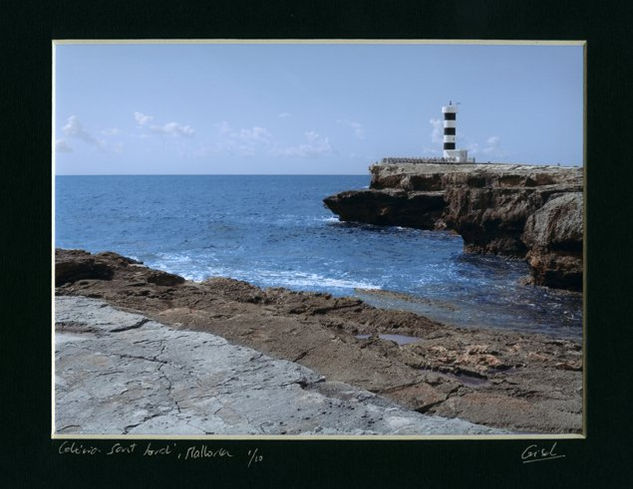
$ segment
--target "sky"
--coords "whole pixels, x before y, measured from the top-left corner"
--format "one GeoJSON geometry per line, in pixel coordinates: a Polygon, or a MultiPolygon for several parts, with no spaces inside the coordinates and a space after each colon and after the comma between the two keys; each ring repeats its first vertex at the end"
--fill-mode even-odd
{"type": "Polygon", "coordinates": [[[457,149],[465,149],[479,162],[510,162],[536,164],[582,165],[583,131],[583,46],[515,45],[353,44],[252,44],[59,44],[55,46],[54,134],[55,174],[366,174],[369,164],[388,156],[431,157],[442,154],[442,105],[459,102],[457,120],[457,149]]]}

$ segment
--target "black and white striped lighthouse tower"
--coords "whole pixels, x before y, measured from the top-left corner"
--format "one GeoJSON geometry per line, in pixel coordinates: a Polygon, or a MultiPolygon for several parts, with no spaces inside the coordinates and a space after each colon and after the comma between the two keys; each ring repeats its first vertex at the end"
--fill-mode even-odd
{"type": "Polygon", "coordinates": [[[453,152],[456,147],[456,124],[457,106],[452,104],[449,100],[449,105],[442,107],[443,119],[443,158],[453,158],[453,152]]]}
{"type": "Polygon", "coordinates": [[[442,107],[443,117],[443,158],[453,162],[463,163],[468,162],[467,151],[462,149],[460,150],[456,149],[456,125],[457,105],[453,105],[451,101],[449,101],[449,105],[442,107]]]}

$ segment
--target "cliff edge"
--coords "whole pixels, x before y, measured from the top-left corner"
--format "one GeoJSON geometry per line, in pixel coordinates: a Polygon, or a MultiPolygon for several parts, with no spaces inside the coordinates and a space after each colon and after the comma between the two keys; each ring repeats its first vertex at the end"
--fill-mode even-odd
{"type": "Polygon", "coordinates": [[[371,179],[370,189],[345,191],[325,198],[324,204],[344,221],[353,221],[379,225],[394,225],[425,229],[451,229],[463,236],[465,252],[490,253],[525,258],[531,267],[531,283],[572,290],[582,290],[583,204],[583,168],[569,167],[505,164],[425,164],[375,164],[370,167],[371,179]]]}

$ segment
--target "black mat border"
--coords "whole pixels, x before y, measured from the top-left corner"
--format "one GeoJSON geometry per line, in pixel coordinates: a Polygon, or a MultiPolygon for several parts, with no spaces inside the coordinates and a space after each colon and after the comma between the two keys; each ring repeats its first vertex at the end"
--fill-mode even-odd
{"type": "MultiPolygon", "coordinates": [[[[626,108],[630,107],[631,53],[629,30],[633,16],[629,2],[494,2],[472,1],[400,2],[392,5],[375,2],[250,2],[246,6],[233,2],[183,2],[59,1],[48,5],[13,1],[3,4],[4,62],[2,96],[3,159],[2,212],[4,223],[2,263],[4,321],[1,340],[4,439],[0,477],[14,487],[340,487],[344,486],[457,487],[622,487],[633,479],[630,443],[631,382],[627,366],[632,354],[631,206],[627,198],[633,163],[627,153],[633,127],[626,108]],[[50,203],[51,39],[154,38],[509,39],[588,40],[587,211],[586,229],[588,248],[587,276],[588,368],[588,439],[558,442],[566,459],[524,466],[519,460],[526,441],[314,441],[304,442],[261,441],[256,444],[266,456],[266,462],[247,471],[241,463],[180,463],[176,460],[80,458],[58,456],[59,441],[50,440],[50,203]]],[[[251,442],[224,442],[223,446],[241,451],[251,442]]]]}

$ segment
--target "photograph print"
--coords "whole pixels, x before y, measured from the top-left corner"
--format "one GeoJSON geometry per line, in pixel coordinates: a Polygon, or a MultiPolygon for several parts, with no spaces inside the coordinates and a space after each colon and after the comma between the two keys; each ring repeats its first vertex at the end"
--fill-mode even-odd
{"type": "Polygon", "coordinates": [[[551,435],[580,438],[584,433],[583,263],[584,239],[584,43],[502,43],[295,41],[98,42],[54,41],[53,112],[54,266],[53,437],[158,436],[310,438],[551,435]]]}

